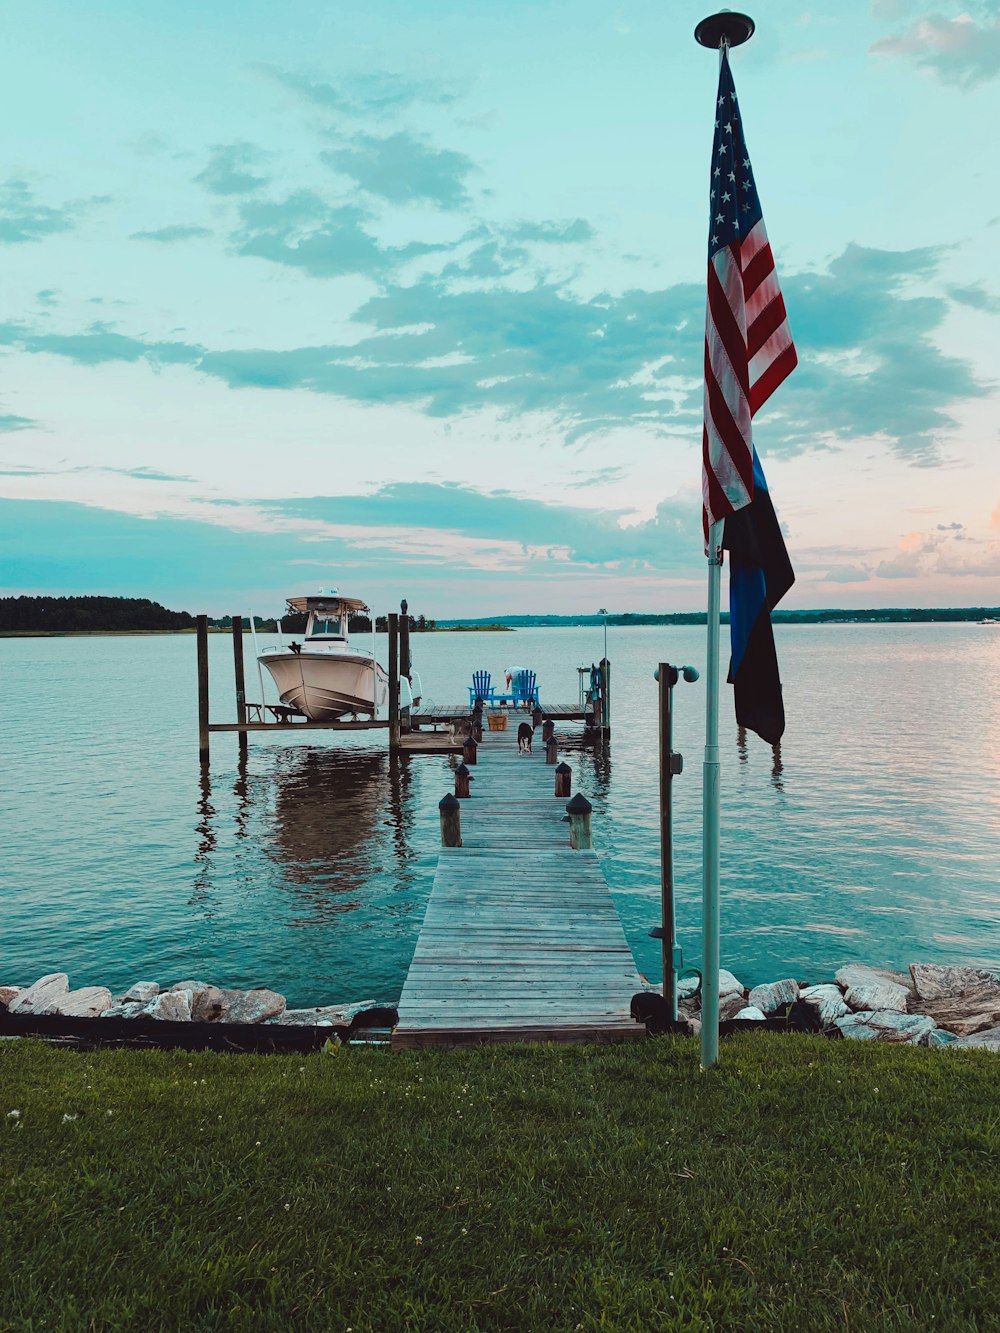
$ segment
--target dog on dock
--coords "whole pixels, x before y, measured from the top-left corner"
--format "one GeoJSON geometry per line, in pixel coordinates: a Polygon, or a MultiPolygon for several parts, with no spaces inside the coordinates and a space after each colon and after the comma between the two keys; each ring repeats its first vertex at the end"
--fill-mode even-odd
{"type": "Polygon", "coordinates": [[[532,741],[535,728],[525,721],[519,724],[517,736],[519,753],[532,753],[532,741]]]}

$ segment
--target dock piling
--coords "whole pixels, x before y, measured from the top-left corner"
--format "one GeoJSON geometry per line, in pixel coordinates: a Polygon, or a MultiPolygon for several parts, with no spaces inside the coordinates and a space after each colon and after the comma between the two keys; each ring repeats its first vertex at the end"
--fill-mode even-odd
{"type": "Polygon", "coordinates": [[[571,794],[572,770],[570,766],[563,762],[557,765],[555,769],[555,796],[569,798],[571,794]]]}
{"type": "Polygon", "coordinates": [[[569,819],[570,845],[575,850],[591,850],[593,846],[591,821],[592,805],[579,791],[565,806],[569,819]]]}
{"type": "Polygon", "coordinates": [[[547,765],[556,765],[558,760],[558,747],[556,739],[553,735],[545,742],[545,756],[547,765]]]}
{"type": "Polygon", "coordinates": [[[461,829],[461,808],[459,800],[451,793],[447,793],[439,803],[440,824],[441,832],[441,846],[448,848],[458,848],[462,846],[461,829]]]}
{"type": "Polygon", "coordinates": [[[208,651],[208,615],[198,615],[196,622],[197,650],[198,700],[199,755],[202,765],[208,765],[210,757],[209,724],[209,674],[208,651]]]}
{"type": "Polygon", "coordinates": [[[546,718],[542,723],[542,741],[546,744],[553,738],[554,732],[554,722],[550,719],[546,718]]]}
{"type": "Polygon", "coordinates": [[[470,734],[463,743],[462,752],[463,762],[470,767],[477,765],[477,755],[478,745],[474,736],[470,734]]]}
{"type": "MultiPolygon", "coordinates": [[[[242,726],[246,725],[247,717],[243,646],[243,621],[241,615],[232,616],[232,629],[234,660],[234,670],[237,722],[242,726]]],[[[238,732],[239,744],[240,759],[246,760],[248,748],[248,736],[245,730],[238,732]]]]}
{"type": "Polygon", "coordinates": [[[389,613],[387,618],[389,659],[388,667],[389,685],[388,715],[389,727],[389,742],[391,750],[400,748],[400,700],[399,677],[399,613],[389,613]]]}
{"type": "Polygon", "coordinates": [[[455,789],[454,793],[455,797],[459,799],[471,797],[470,785],[471,781],[471,777],[468,766],[463,762],[459,762],[454,771],[455,779],[455,789]]]}

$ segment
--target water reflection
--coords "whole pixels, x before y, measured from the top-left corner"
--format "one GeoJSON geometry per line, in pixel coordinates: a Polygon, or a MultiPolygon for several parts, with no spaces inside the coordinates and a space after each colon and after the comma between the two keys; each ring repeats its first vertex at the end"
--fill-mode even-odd
{"type": "Polygon", "coordinates": [[[201,907],[206,915],[211,916],[213,871],[213,855],[218,841],[214,825],[216,809],[212,802],[211,775],[209,765],[203,762],[200,766],[195,831],[199,839],[194,857],[198,868],[193,880],[189,905],[201,907]]]}
{"type": "MultiPolygon", "coordinates": [[[[312,911],[322,914],[355,909],[364,884],[380,869],[384,854],[384,813],[394,805],[401,809],[403,798],[402,775],[397,783],[399,798],[393,797],[387,753],[330,747],[291,752],[288,763],[277,776],[271,854],[280,860],[286,884],[306,890],[312,911]]],[[[401,813],[390,817],[389,825],[402,822],[401,813]]]]}
{"type": "Polygon", "coordinates": [[[781,752],[781,744],[778,742],[772,746],[772,771],[771,776],[773,785],[778,792],[784,792],[784,783],[782,779],[784,768],[781,752]]]}

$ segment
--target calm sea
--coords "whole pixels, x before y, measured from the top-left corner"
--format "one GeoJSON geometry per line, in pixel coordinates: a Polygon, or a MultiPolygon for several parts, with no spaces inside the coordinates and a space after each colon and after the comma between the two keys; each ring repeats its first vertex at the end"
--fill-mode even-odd
{"type": "MultiPolygon", "coordinates": [[[[399,996],[431,883],[438,845],[437,801],[452,785],[445,759],[420,755],[389,761],[383,733],[252,736],[248,764],[240,767],[235,735],[213,735],[211,771],[202,779],[197,756],[195,646],[193,636],[0,640],[3,841],[0,865],[0,983],[28,983],[43,972],[67,970],[73,986],[198,977],[233,986],[272,985],[296,1005],[399,996]]],[[[914,960],[1000,965],[1000,626],[778,626],[788,725],[779,756],[753,735],[739,745],[728,686],[723,688],[722,962],[748,983],[785,976],[823,980],[847,960],[902,967],[914,960]]],[[[593,799],[595,840],[639,967],[659,980],[659,947],[646,933],[659,920],[655,664],[661,659],[704,667],[705,630],[693,628],[609,630],[614,689],[614,735],[608,747],[573,751],[574,785],[593,799]]],[[[412,644],[428,702],[464,699],[473,669],[535,668],[543,704],[577,698],[577,668],[603,655],[601,630],[542,630],[416,635],[412,644]]],[[[675,748],[684,753],[685,771],[675,782],[675,855],[679,934],[687,962],[697,963],[700,946],[700,796],[705,694],[703,681],[675,689],[675,748]]],[[[211,638],[212,720],[233,720],[231,639],[211,638]]],[[[253,698],[258,676],[247,644],[247,681],[253,698]]]]}

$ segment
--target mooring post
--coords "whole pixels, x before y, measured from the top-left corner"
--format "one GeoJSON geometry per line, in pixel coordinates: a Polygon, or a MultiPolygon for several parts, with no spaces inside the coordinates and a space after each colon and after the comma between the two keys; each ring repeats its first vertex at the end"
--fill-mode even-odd
{"type": "Polygon", "coordinates": [[[462,846],[461,827],[460,802],[452,793],[448,793],[439,803],[441,835],[441,843],[442,847],[457,848],[462,846]]]}
{"type": "Polygon", "coordinates": [[[208,764],[210,757],[209,726],[209,673],[208,650],[208,615],[198,615],[196,622],[197,652],[199,748],[199,756],[202,764],[208,764]]]}
{"type": "Polygon", "coordinates": [[[463,744],[462,751],[463,762],[470,767],[477,765],[477,752],[478,746],[474,736],[470,734],[465,740],[463,744]]]}
{"type": "Polygon", "coordinates": [[[579,791],[565,806],[569,819],[570,845],[575,850],[589,850],[593,848],[591,823],[592,805],[579,791]]]}
{"type": "Polygon", "coordinates": [[[402,599],[400,605],[399,633],[400,637],[399,658],[399,670],[400,676],[409,679],[411,668],[409,637],[409,627],[408,604],[406,599],[402,599]]]}
{"type": "MultiPolygon", "coordinates": [[[[232,616],[232,626],[237,722],[242,726],[246,726],[247,718],[243,646],[243,623],[242,616],[232,616]]],[[[240,757],[246,759],[248,747],[248,736],[246,730],[241,730],[238,734],[240,757]]]]}
{"type": "Polygon", "coordinates": [[[545,719],[542,724],[542,741],[546,744],[554,737],[554,722],[550,719],[545,719]]]}
{"type": "Polygon", "coordinates": [[[454,794],[457,799],[470,798],[471,794],[470,788],[471,776],[469,769],[465,763],[461,761],[455,769],[455,789],[454,794]]]}
{"type": "Polygon", "coordinates": [[[545,757],[546,765],[556,765],[558,761],[558,745],[554,735],[545,742],[545,757]]]}
{"type": "Polygon", "coordinates": [[[602,696],[601,724],[602,736],[606,738],[611,735],[611,688],[610,684],[611,666],[609,659],[605,656],[600,663],[602,696]]]}
{"type": "Polygon", "coordinates": [[[572,768],[562,761],[555,767],[555,796],[569,798],[571,794],[572,768]]]}
{"type": "Polygon", "coordinates": [[[539,707],[535,706],[532,711],[532,726],[537,728],[538,726],[542,725],[543,719],[543,715],[542,711],[539,707]]]}
{"type": "Polygon", "coordinates": [[[482,742],[483,732],[483,703],[481,699],[477,698],[471,716],[471,734],[477,743],[482,742]]]}
{"type": "Polygon", "coordinates": [[[388,640],[388,661],[389,695],[388,713],[390,749],[400,749],[400,723],[399,704],[400,700],[399,679],[399,618],[397,613],[389,613],[387,618],[388,640]]]}

